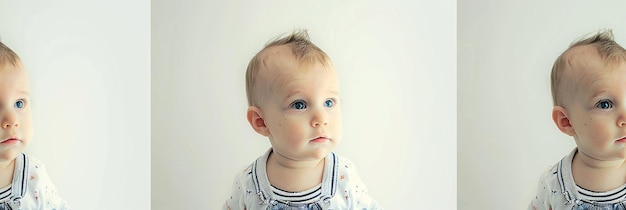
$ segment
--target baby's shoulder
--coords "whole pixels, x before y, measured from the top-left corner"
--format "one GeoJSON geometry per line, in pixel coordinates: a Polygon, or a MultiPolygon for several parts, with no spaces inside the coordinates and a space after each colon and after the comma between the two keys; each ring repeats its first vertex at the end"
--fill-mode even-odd
{"type": "Polygon", "coordinates": [[[45,166],[41,160],[35,157],[27,155],[29,164],[29,169],[38,169],[33,171],[33,172],[37,172],[43,170],[45,170],[45,166]]]}
{"type": "Polygon", "coordinates": [[[337,158],[337,164],[339,171],[347,171],[356,172],[356,167],[354,163],[349,159],[343,156],[338,155],[334,154],[337,158]]]}
{"type": "Polygon", "coordinates": [[[252,176],[252,172],[253,164],[255,163],[252,163],[240,168],[240,170],[237,174],[237,178],[248,178],[252,176]]]}
{"type": "Polygon", "coordinates": [[[47,175],[46,168],[42,161],[41,162],[38,158],[26,155],[26,156],[28,160],[28,175],[29,181],[35,181],[43,179],[41,178],[47,179],[47,175]]]}
{"type": "Polygon", "coordinates": [[[44,207],[44,209],[69,209],[66,203],[61,199],[55,186],[48,175],[44,164],[37,158],[25,155],[23,155],[27,158],[26,162],[28,170],[26,171],[24,179],[27,179],[27,189],[23,199],[26,206],[22,206],[26,209],[32,209],[44,207]]]}
{"type": "Polygon", "coordinates": [[[570,169],[568,164],[564,164],[564,161],[568,161],[566,156],[555,163],[551,164],[552,165],[547,166],[541,174],[541,179],[546,180],[553,180],[553,181],[557,179],[559,171],[567,170],[571,170],[570,169]]]}
{"type": "MultiPolygon", "coordinates": [[[[336,196],[333,197],[333,201],[330,203],[340,204],[345,202],[352,203],[347,206],[360,209],[379,209],[374,199],[369,195],[368,188],[361,179],[357,171],[355,164],[348,158],[341,156],[337,156],[337,166],[338,170],[336,182],[337,186],[336,196]]],[[[339,209],[344,209],[343,206],[339,209]]]]}
{"type": "Polygon", "coordinates": [[[337,165],[336,165],[338,173],[337,174],[340,184],[343,180],[346,184],[350,185],[352,184],[361,183],[362,182],[360,177],[358,174],[356,165],[349,159],[345,157],[337,155],[337,165]]]}
{"type": "Polygon", "coordinates": [[[352,165],[353,163],[349,158],[339,155],[335,153],[333,153],[337,158],[338,159],[338,163],[344,164],[348,164],[352,165]]]}
{"type": "Polygon", "coordinates": [[[254,163],[250,164],[240,168],[240,169],[235,176],[234,183],[236,185],[242,187],[250,186],[252,183],[252,178],[253,174],[252,172],[253,164],[254,163]]]}
{"type": "Polygon", "coordinates": [[[46,168],[42,161],[35,157],[29,156],[27,156],[28,160],[28,174],[27,178],[29,183],[29,188],[41,188],[43,184],[44,187],[49,187],[46,185],[53,185],[50,183],[52,183],[47,173],[46,168]]]}
{"type": "Polygon", "coordinates": [[[558,177],[557,173],[558,168],[558,164],[553,164],[555,165],[551,165],[542,172],[540,176],[540,180],[541,184],[546,185],[551,185],[558,184],[558,177]]]}
{"type": "Polygon", "coordinates": [[[541,200],[545,199],[550,200],[553,195],[554,195],[553,191],[560,189],[559,174],[559,167],[560,165],[558,161],[556,164],[550,165],[544,169],[544,171],[540,174],[537,186],[538,190],[536,199],[541,200]]]}

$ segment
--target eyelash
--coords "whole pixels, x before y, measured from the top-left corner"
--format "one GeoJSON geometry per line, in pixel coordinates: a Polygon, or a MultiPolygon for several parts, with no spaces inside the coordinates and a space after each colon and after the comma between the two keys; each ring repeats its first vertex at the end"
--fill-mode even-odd
{"type": "Polygon", "coordinates": [[[298,110],[305,109],[307,108],[307,103],[305,101],[301,100],[296,100],[289,105],[290,108],[298,110]],[[304,107],[298,108],[295,106],[299,104],[303,104],[301,105],[304,107]]]}
{"type": "MultiPolygon", "coordinates": [[[[294,100],[289,106],[289,108],[300,110],[308,108],[308,105],[306,101],[302,100],[294,100]],[[298,105],[297,107],[295,106],[298,105]],[[303,105],[300,105],[301,104],[303,105]]],[[[335,106],[336,104],[336,100],[334,99],[328,99],[324,101],[324,107],[331,108],[335,106]],[[329,102],[332,104],[328,106],[327,106],[327,102],[329,102]]]]}
{"type": "Polygon", "coordinates": [[[597,108],[602,109],[610,109],[614,107],[612,106],[614,106],[612,101],[610,100],[604,99],[599,101],[595,104],[596,109],[597,108]],[[608,107],[604,108],[600,106],[606,103],[608,103],[608,107]]]}

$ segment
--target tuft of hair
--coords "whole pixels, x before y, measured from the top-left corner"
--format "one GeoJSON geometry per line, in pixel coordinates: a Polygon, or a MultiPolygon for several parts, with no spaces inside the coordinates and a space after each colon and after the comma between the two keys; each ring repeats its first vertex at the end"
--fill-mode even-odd
{"type": "Polygon", "coordinates": [[[569,50],[577,46],[592,45],[596,47],[600,56],[607,64],[612,65],[621,63],[626,61],[626,50],[616,42],[614,40],[614,36],[611,29],[603,29],[589,35],[589,34],[571,43],[568,49],[561,54],[554,63],[551,72],[551,85],[552,97],[554,106],[561,106],[563,105],[561,100],[559,100],[558,94],[561,88],[562,78],[563,73],[567,64],[567,60],[564,56],[569,50]]]}
{"type": "Polygon", "coordinates": [[[330,65],[330,60],[327,54],[314,44],[310,40],[308,32],[306,29],[293,30],[288,36],[281,35],[266,43],[263,49],[258,52],[251,60],[248,65],[246,72],[246,93],[249,106],[258,106],[259,97],[255,90],[256,81],[259,70],[262,65],[264,65],[264,60],[267,56],[263,56],[263,52],[270,47],[286,45],[290,47],[293,55],[300,64],[307,65],[315,63],[320,63],[327,66],[330,65]]]}
{"type": "Polygon", "coordinates": [[[7,46],[5,44],[0,41],[0,65],[4,65],[8,63],[14,66],[18,66],[21,64],[21,60],[17,54],[7,46]]]}

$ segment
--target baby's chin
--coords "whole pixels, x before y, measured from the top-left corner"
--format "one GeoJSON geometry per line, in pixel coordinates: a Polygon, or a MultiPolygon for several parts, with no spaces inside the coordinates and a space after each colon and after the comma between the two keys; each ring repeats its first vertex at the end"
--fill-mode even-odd
{"type": "Polygon", "coordinates": [[[626,159],[626,146],[622,146],[624,147],[620,148],[618,155],[620,159],[626,159]]]}
{"type": "Polygon", "coordinates": [[[328,156],[332,151],[332,148],[315,148],[317,149],[306,151],[302,151],[301,153],[297,154],[293,154],[293,160],[309,161],[316,160],[321,160],[328,156]]]}
{"type": "Polygon", "coordinates": [[[0,149],[0,163],[2,163],[12,161],[20,154],[21,154],[21,150],[18,150],[14,148],[12,149],[7,149],[9,150],[4,149],[0,149]]]}
{"type": "Polygon", "coordinates": [[[323,147],[319,147],[312,151],[311,156],[311,158],[318,159],[322,159],[329,155],[334,149],[335,147],[335,145],[330,145],[323,147]]]}

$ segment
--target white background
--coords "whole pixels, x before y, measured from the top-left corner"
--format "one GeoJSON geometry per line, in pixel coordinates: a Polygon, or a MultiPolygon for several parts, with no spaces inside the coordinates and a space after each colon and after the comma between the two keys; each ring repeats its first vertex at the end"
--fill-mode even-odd
{"type": "Polygon", "coordinates": [[[124,1],[109,1],[85,3],[81,1],[39,1],[27,3],[20,1],[3,1],[0,7],[0,36],[3,42],[10,47],[22,58],[30,77],[34,133],[34,138],[26,153],[41,160],[46,166],[51,179],[55,182],[62,197],[75,209],[148,209],[150,196],[150,59],[150,30],[149,1],[130,2],[124,1]]]}
{"type": "Polygon", "coordinates": [[[550,72],[554,61],[575,39],[601,28],[613,28],[618,43],[626,47],[626,3],[622,1],[527,1],[509,2],[480,0],[476,1],[459,1],[458,8],[458,189],[458,209],[525,209],[534,197],[540,174],[570,152],[575,146],[573,139],[559,131],[551,120],[552,103],[550,89],[550,72]]]}
{"type": "Polygon", "coordinates": [[[244,75],[248,62],[268,40],[296,28],[307,28],[313,42],[326,52],[334,62],[340,79],[344,133],[344,139],[335,152],[352,160],[373,197],[387,209],[455,209],[456,203],[456,1],[413,1],[406,3],[347,1],[228,1],[217,3],[202,1],[169,1],[157,0],[152,2],[152,205],[153,209],[220,209],[229,196],[235,174],[265,152],[270,146],[269,141],[252,130],[245,118],[247,105],[245,93],[244,75]]]}

